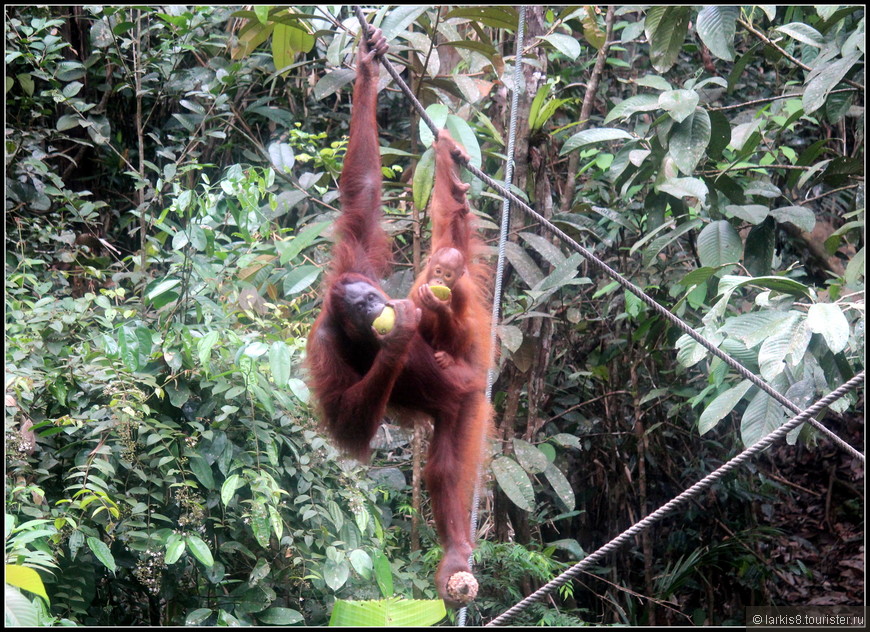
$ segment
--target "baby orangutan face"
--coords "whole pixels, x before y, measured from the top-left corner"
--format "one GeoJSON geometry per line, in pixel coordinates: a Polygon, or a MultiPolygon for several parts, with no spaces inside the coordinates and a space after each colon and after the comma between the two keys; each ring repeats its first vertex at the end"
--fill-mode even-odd
{"type": "Polygon", "coordinates": [[[429,264],[429,268],[428,285],[442,285],[452,289],[457,281],[465,272],[465,259],[462,253],[456,248],[449,247],[440,249],[433,254],[429,264]]]}

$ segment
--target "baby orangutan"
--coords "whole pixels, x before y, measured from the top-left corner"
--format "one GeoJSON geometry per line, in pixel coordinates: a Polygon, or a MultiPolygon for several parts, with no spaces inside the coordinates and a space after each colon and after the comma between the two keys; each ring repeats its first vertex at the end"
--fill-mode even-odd
{"type": "MultiPolygon", "coordinates": [[[[456,282],[466,273],[465,258],[458,249],[451,247],[444,247],[433,253],[427,269],[426,282],[417,289],[421,305],[435,313],[435,319],[432,323],[431,339],[435,353],[436,362],[443,370],[451,367],[455,361],[452,355],[439,346],[439,338],[444,339],[440,324],[453,321],[451,297],[456,282]]],[[[452,331],[451,346],[462,345],[462,341],[457,341],[457,338],[465,339],[468,333],[464,323],[460,322],[452,331]]]]}

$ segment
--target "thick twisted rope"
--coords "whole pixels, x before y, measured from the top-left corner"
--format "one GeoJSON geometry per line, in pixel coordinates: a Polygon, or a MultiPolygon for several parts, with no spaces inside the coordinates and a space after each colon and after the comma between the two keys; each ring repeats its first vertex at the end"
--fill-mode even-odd
{"type": "Polygon", "coordinates": [[[696,497],[723,477],[779,440],[863,382],[864,378],[864,370],[853,378],[751,446],[687,489],[679,495],[620,534],[578,563],[549,582],[495,619],[490,622],[487,626],[498,626],[503,625],[529,606],[565,583],[574,578],[590,566],[596,563],[691,499],[696,497]]]}

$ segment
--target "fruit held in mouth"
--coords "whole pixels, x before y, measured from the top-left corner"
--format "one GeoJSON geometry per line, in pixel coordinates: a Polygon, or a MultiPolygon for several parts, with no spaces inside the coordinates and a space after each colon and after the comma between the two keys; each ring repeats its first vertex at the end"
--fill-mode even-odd
{"type": "Polygon", "coordinates": [[[380,315],[373,321],[372,325],[379,334],[383,335],[391,331],[395,323],[395,312],[393,308],[386,305],[380,315]]]}
{"type": "Polygon", "coordinates": [[[445,286],[439,285],[430,285],[430,288],[433,294],[440,300],[445,301],[449,299],[451,294],[450,288],[445,286]]]}

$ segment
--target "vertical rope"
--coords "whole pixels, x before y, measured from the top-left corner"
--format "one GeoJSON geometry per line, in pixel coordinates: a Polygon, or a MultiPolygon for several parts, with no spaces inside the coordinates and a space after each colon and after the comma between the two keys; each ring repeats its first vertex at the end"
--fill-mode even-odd
{"type": "MultiPolygon", "coordinates": [[[[491,403],[493,386],[496,377],[495,362],[495,352],[497,341],[496,327],[499,322],[506,253],[506,243],[510,220],[510,198],[503,198],[502,211],[498,248],[498,255],[493,293],[493,301],[491,321],[489,370],[487,375],[486,400],[491,403]]],[[[513,78],[514,82],[511,103],[511,110],[504,182],[505,188],[510,189],[512,182],[515,161],[514,157],[517,122],[518,100],[522,76],[521,72],[524,40],[525,6],[520,6],[516,39],[516,48],[513,78]]],[[[470,522],[470,536],[473,541],[477,532],[482,475],[482,468],[479,468],[474,493],[470,522]]],[[[459,626],[466,626],[467,607],[463,606],[459,611],[457,621],[459,626]]],[[[473,568],[473,554],[469,559],[469,566],[473,568]]],[[[484,450],[484,444],[479,449],[484,450]]],[[[483,441],[487,440],[484,434],[483,441]]]]}

